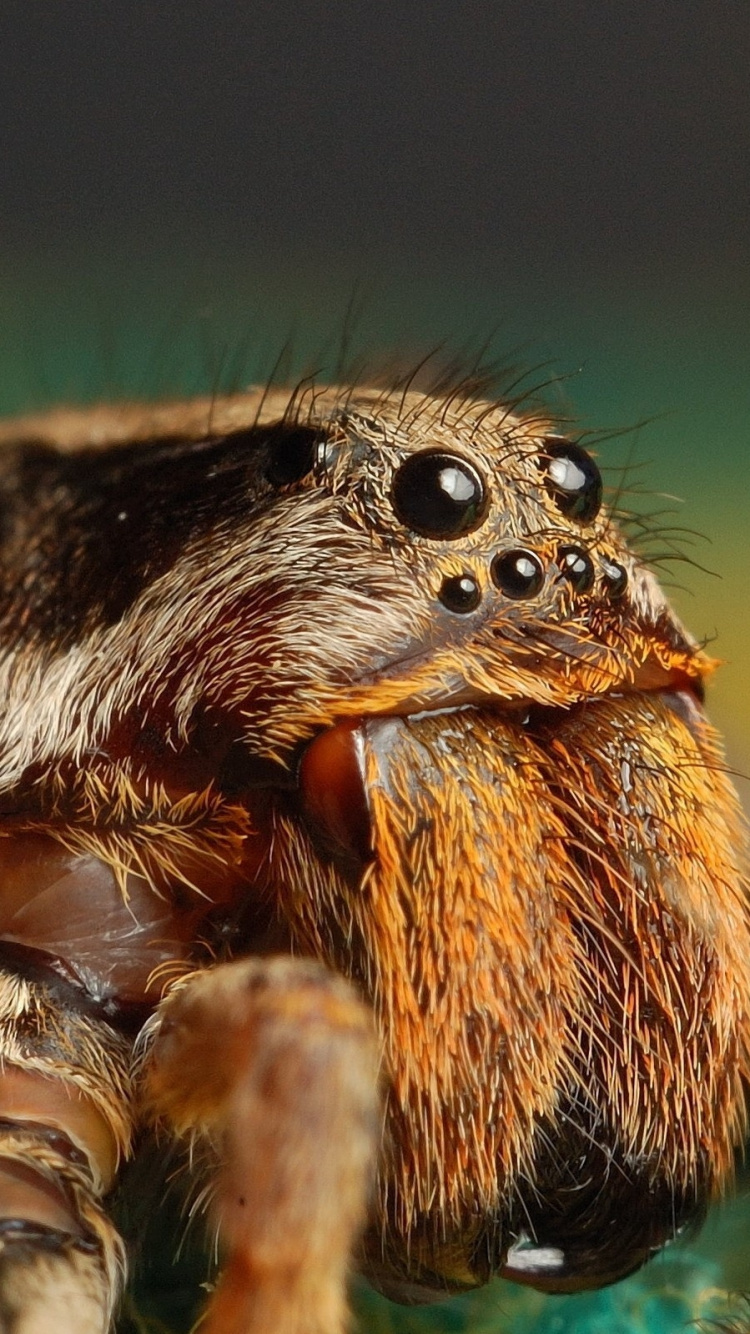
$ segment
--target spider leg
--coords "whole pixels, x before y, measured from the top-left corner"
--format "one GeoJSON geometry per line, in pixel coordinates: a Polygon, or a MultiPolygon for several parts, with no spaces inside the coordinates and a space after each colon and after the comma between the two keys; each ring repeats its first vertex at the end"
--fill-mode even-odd
{"type": "Polygon", "coordinates": [[[107,1334],[124,1275],[124,1246],[100,1203],[113,1181],[118,1161],[127,1153],[131,1130],[128,1111],[129,1043],[106,1024],[61,1003],[53,987],[3,971],[0,975],[0,1334],[107,1334]]]}
{"type": "Polygon", "coordinates": [[[168,995],[143,1036],[141,1076],[149,1112],[189,1144],[192,1153],[209,1154],[215,1164],[211,1211],[225,1258],[224,1269],[200,1330],[205,1334],[340,1334],[348,1326],[346,1286],[352,1251],[364,1225],[376,1146],[378,1054],[369,1013],[348,984],[309,960],[274,958],[230,963],[186,978],[168,995]]]}

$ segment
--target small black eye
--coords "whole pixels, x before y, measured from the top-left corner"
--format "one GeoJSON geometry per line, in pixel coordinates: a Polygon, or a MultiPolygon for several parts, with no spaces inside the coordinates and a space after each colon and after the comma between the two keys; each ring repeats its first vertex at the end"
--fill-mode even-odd
{"type": "Polygon", "coordinates": [[[620,563],[603,561],[603,580],[605,588],[611,598],[616,599],[621,597],[625,593],[628,582],[628,572],[620,563]]]}
{"type": "Polygon", "coordinates": [[[462,575],[443,579],[439,595],[441,601],[448,610],[461,614],[471,612],[477,608],[481,600],[481,590],[476,580],[471,575],[462,575]]]}
{"type": "Polygon", "coordinates": [[[491,568],[491,577],[496,586],[509,598],[520,599],[534,597],[540,590],[544,581],[544,567],[537,554],[524,550],[512,550],[494,557],[491,568]]]}
{"type": "Polygon", "coordinates": [[[300,428],[290,428],[289,430],[279,429],[275,430],[269,439],[269,460],[266,470],[267,479],[275,486],[290,485],[301,480],[311,472],[315,463],[320,434],[312,429],[300,428]]]}
{"type": "Polygon", "coordinates": [[[583,523],[590,523],[599,512],[602,499],[602,479],[597,465],[588,453],[576,443],[562,440],[548,439],[545,443],[545,455],[543,462],[546,472],[547,487],[562,513],[583,523]]]}
{"type": "Polygon", "coordinates": [[[587,552],[575,546],[561,546],[558,552],[558,564],[562,572],[573,588],[576,593],[582,594],[588,592],[593,585],[595,574],[593,564],[587,552]]]}
{"type": "Polygon", "coordinates": [[[465,460],[457,456],[437,451],[423,451],[408,458],[398,469],[393,480],[391,499],[398,518],[415,533],[435,539],[451,539],[459,537],[477,527],[484,518],[487,507],[486,489],[480,474],[465,460]]]}

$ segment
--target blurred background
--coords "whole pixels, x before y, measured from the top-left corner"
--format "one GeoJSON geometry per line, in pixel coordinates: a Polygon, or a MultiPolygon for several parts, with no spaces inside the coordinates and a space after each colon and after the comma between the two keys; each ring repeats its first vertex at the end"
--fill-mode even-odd
{"type": "MultiPolygon", "coordinates": [[[[492,336],[492,354],[535,367],[528,384],[548,379],[547,400],[594,431],[626,430],[600,447],[614,485],[621,467],[666,528],[658,550],[689,556],[664,571],[684,618],[725,662],[710,695],[712,713],[728,737],[730,762],[739,774],[750,771],[748,487],[750,475],[750,10],[746,0],[568,0],[465,0],[461,3],[294,0],[100,0],[3,0],[0,21],[0,412],[11,413],[62,398],[79,401],[129,394],[144,396],[236,387],[265,374],[288,339],[294,367],[327,370],[354,294],[357,347],[415,357],[431,346],[476,347],[492,336]]],[[[505,1289],[488,1309],[459,1304],[442,1313],[399,1318],[385,1304],[363,1297],[363,1329],[566,1329],[601,1329],[605,1301],[607,1329],[668,1328],[668,1289],[677,1329],[690,1292],[750,1283],[750,1251],[734,1212],[718,1221],[698,1252],[657,1262],[642,1278],[605,1296],[549,1302],[505,1289]],[[661,1296],[658,1318],[641,1301],[645,1283],[661,1296]]]]}

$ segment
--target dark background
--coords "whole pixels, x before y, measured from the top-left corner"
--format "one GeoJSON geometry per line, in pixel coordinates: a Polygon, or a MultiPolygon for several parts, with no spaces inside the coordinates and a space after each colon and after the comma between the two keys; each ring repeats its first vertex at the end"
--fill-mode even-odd
{"type": "Polygon", "coordinates": [[[632,0],[625,4],[602,0],[465,0],[460,3],[315,3],[131,0],[89,2],[5,0],[0,17],[3,62],[0,143],[3,173],[0,212],[5,242],[101,244],[103,234],[122,229],[182,237],[202,227],[241,247],[369,256],[432,252],[441,259],[517,266],[519,274],[560,266],[567,272],[593,264],[638,271],[733,262],[746,266],[750,201],[750,18],[745,0],[632,0]]]}
{"type": "MultiPolygon", "coordinates": [[[[562,377],[546,394],[593,427],[644,425],[602,449],[604,464],[644,463],[643,485],[687,500],[675,516],[687,554],[717,574],[677,565],[677,602],[692,625],[728,662],[710,699],[738,769],[750,770],[750,635],[747,616],[750,455],[750,7],[747,0],[475,0],[389,3],[239,0],[2,0],[0,7],[0,411],[12,412],[57,399],[202,390],[243,383],[264,372],[290,332],[301,357],[323,362],[354,290],[364,299],[358,333],[364,346],[416,351],[444,339],[455,346],[497,330],[496,346],[562,377]]],[[[743,1226],[730,1214],[703,1238],[701,1253],[663,1260],[620,1290],[546,1303],[514,1290],[452,1315],[452,1328],[537,1331],[594,1328],[683,1328],[714,1284],[747,1282],[743,1226]]],[[[436,1329],[429,1316],[403,1316],[398,1330],[436,1329]]],[[[391,1328],[383,1305],[368,1315],[372,1329],[391,1328]]]]}

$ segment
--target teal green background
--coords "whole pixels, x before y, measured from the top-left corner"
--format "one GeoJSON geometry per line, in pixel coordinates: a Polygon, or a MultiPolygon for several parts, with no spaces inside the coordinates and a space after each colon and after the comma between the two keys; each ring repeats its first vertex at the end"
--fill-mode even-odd
{"type": "MultiPolygon", "coordinates": [[[[727,736],[729,761],[738,774],[750,770],[750,634],[747,615],[750,454],[750,290],[727,266],[694,274],[668,270],[568,267],[518,276],[488,263],[483,273],[414,256],[407,262],[362,263],[357,257],[342,256],[335,272],[314,258],[265,255],[262,261],[203,244],[166,254],[115,241],[92,255],[72,248],[45,257],[21,250],[0,258],[0,412],[15,413],[58,401],[91,402],[103,397],[154,397],[237,388],[267,375],[281,348],[289,342],[290,373],[331,372],[347,307],[357,306],[353,347],[378,362],[387,350],[406,363],[436,345],[474,350],[491,335],[493,356],[534,367],[528,385],[548,380],[542,397],[595,432],[623,431],[598,447],[609,484],[618,485],[623,466],[637,506],[672,511],[661,523],[684,530],[670,539],[685,556],[663,572],[684,619],[724,662],[710,693],[709,709],[727,736]]],[[[438,1308],[404,1312],[363,1289],[357,1297],[358,1327],[364,1334],[426,1334],[430,1331],[519,1334],[629,1334],[683,1330],[690,1321],[724,1311],[731,1290],[750,1286],[750,1201],[746,1196],[719,1209],[701,1236],[678,1244],[633,1278],[604,1292],[552,1299],[504,1283],[438,1308]]],[[[159,1273],[142,1278],[137,1327],[184,1327],[190,1302],[183,1269],[174,1282],[162,1260],[159,1273]]],[[[737,777],[745,798],[749,784],[737,777]]]]}

